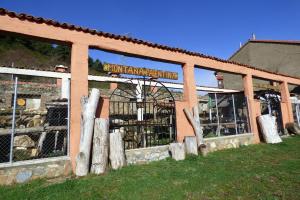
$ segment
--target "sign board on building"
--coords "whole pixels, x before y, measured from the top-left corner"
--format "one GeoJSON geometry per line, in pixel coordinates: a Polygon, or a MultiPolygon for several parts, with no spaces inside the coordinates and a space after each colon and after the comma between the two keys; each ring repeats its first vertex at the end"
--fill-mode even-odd
{"type": "Polygon", "coordinates": [[[154,78],[160,78],[177,80],[178,78],[178,73],[174,72],[158,70],[146,68],[143,68],[128,66],[116,64],[104,63],[103,66],[103,70],[107,72],[110,72],[116,74],[128,74],[142,76],[146,76],[154,78]]]}

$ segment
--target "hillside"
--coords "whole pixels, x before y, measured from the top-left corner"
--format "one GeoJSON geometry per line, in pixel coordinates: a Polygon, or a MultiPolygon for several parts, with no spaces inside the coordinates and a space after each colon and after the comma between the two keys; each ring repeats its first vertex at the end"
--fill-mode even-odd
{"type": "MultiPolygon", "coordinates": [[[[69,46],[57,45],[30,39],[11,36],[4,36],[0,35],[0,66],[14,66],[24,68],[33,68],[41,70],[54,70],[55,66],[58,65],[70,66],[70,55],[71,49],[69,46]]],[[[98,59],[96,60],[89,58],[89,74],[96,75],[103,75],[107,74],[102,71],[102,63],[98,59]]]]}

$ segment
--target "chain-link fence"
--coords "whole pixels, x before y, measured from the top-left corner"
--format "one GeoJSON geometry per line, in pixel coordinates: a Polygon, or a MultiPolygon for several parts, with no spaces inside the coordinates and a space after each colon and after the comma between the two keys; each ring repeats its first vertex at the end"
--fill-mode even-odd
{"type": "Polygon", "coordinates": [[[13,162],[18,161],[67,155],[69,146],[68,144],[69,138],[69,83],[68,79],[64,80],[59,78],[39,77],[23,75],[14,75],[0,74],[0,92],[1,96],[0,103],[0,163],[13,162]]]}
{"type": "Polygon", "coordinates": [[[293,114],[294,122],[300,126],[300,102],[298,101],[296,102],[292,102],[292,106],[293,114]]]}
{"type": "Polygon", "coordinates": [[[232,135],[246,133],[250,133],[250,125],[249,120],[247,99],[243,93],[209,93],[201,98],[198,104],[199,108],[200,124],[203,129],[203,133],[205,138],[212,137],[232,135]]]}

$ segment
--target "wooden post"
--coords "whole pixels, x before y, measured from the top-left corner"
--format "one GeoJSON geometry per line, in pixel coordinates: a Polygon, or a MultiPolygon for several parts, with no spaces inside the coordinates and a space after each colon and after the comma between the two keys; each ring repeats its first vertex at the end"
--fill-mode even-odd
{"type": "Polygon", "coordinates": [[[112,169],[116,169],[114,170],[121,168],[126,165],[125,155],[123,141],[121,136],[121,132],[113,132],[115,133],[110,133],[109,144],[110,142],[109,152],[109,156],[112,169]]]}
{"type": "Polygon", "coordinates": [[[75,174],[78,176],[83,176],[87,175],[88,171],[89,171],[90,157],[92,138],[94,126],[94,120],[96,111],[100,96],[100,91],[97,89],[93,88],[91,92],[90,97],[83,96],[81,100],[82,111],[81,116],[81,134],[79,152],[76,159],[76,167],[75,174]]]}
{"type": "Polygon", "coordinates": [[[93,143],[92,164],[91,168],[91,172],[96,174],[100,174],[104,173],[107,167],[108,161],[108,154],[109,136],[108,131],[109,133],[109,123],[108,119],[98,118],[96,118],[95,121],[94,130],[93,143]]]}

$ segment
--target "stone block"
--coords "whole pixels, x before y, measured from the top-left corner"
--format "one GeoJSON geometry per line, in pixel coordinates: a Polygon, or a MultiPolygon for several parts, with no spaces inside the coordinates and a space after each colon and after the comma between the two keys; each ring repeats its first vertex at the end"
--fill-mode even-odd
{"type": "Polygon", "coordinates": [[[186,153],[189,154],[198,155],[197,140],[195,136],[189,136],[185,137],[184,141],[186,153]]]}
{"type": "Polygon", "coordinates": [[[31,170],[23,170],[25,171],[21,171],[17,173],[16,178],[16,182],[19,183],[23,183],[29,181],[31,179],[32,175],[33,174],[31,170]]]}
{"type": "Polygon", "coordinates": [[[176,160],[177,161],[186,159],[185,158],[185,147],[183,143],[171,143],[169,147],[169,149],[171,153],[172,158],[176,160]]]}

